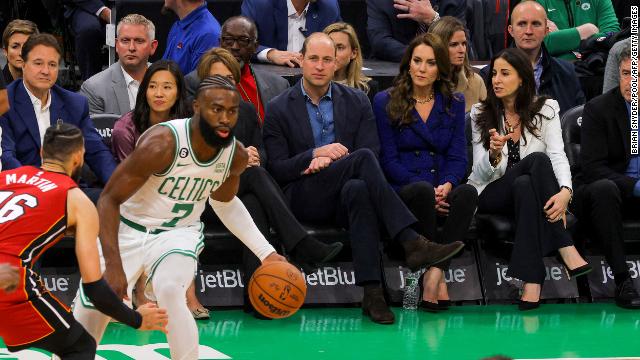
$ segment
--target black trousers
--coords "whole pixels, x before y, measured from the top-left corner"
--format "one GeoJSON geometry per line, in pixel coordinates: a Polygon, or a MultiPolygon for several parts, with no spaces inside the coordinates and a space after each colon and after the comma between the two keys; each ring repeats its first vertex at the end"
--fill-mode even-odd
{"type": "Polygon", "coordinates": [[[403,230],[414,224],[416,220],[386,180],[374,153],[368,149],[359,149],[339,160],[334,162],[327,168],[315,174],[306,176],[286,186],[285,193],[290,201],[293,212],[300,220],[318,223],[331,223],[348,228],[353,257],[356,282],[358,285],[368,282],[380,282],[382,274],[379,245],[380,239],[380,223],[393,239],[403,230]]]}
{"type": "MultiPolygon", "coordinates": [[[[435,208],[435,188],[430,182],[420,181],[402,187],[397,193],[418,220],[414,227],[417,232],[429,239],[444,244],[463,240],[473,219],[478,200],[477,190],[469,184],[461,184],[452,189],[447,198],[450,207],[448,216],[439,216],[435,208]],[[442,233],[438,237],[437,226],[439,222],[443,227],[442,233]]],[[[449,268],[450,260],[434,266],[444,270],[449,268]]]]}
{"type": "Polygon", "coordinates": [[[630,276],[628,267],[625,261],[622,221],[624,217],[639,218],[640,200],[633,198],[623,199],[617,186],[612,180],[602,179],[586,185],[579,186],[575,191],[571,206],[572,210],[579,220],[579,225],[585,234],[592,234],[591,238],[601,245],[606,259],[614,274],[616,283],[621,283],[630,276]]]}
{"type": "MultiPolygon", "coordinates": [[[[251,215],[260,232],[268,239],[270,238],[270,228],[274,229],[278,235],[280,241],[287,251],[291,251],[307,234],[305,230],[292,213],[279,186],[267,171],[261,167],[248,167],[240,177],[240,186],[237,196],[243,203],[251,215]]],[[[243,245],[243,267],[245,279],[248,280],[260,264],[259,260],[247,247],[243,245]]]]}
{"type": "Polygon", "coordinates": [[[76,9],[71,16],[71,26],[75,41],[75,51],[81,75],[83,81],[89,78],[102,70],[103,63],[106,63],[106,57],[102,58],[102,48],[105,43],[105,24],[101,22],[95,14],[91,14],[80,9],[76,9]]]}
{"type": "Polygon", "coordinates": [[[83,326],[74,319],[69,329],[63,331],[57,330],[50,335],[38,341],[15,347],[7,347],[11,352],[15,352],[29,348],[37,348],[45,350],[55,354],[63,360],[81,360],[94,359],[96,354],[97,346],[95,339],[83,328],[83,326]]]}
{"type": "Polygon", "coordinates": [[[551,223],[547,221],[543,208],[550,197],[559,192],[559,187],[550,160],[546,154],[537,152],[529,155],[522,159],[504,174],[501,178],[490,183],[479,196],[478,212],[499,214],[515,217],[515,233],[514,244],[509,265],[508,274],[525,282],[530,283],[542,284],[546,274],[543,257],[551,252],[563,247],[573,245],[570,233],[565,229],[562,221],[551,223]]]}

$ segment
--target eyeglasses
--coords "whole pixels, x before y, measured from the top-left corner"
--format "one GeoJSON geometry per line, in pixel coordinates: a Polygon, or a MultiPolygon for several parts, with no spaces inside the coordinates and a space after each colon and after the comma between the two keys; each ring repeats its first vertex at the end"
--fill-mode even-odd
{"type": "Polygon", "coordinates": [[[222,45],[230,47],[234,45],[235,42],[237,42],[239,46],[244,47],[250,45],[254,40],[255,42],[255,38],[247,37],[246,37],[221,36],[221,41],[222,45]]]}

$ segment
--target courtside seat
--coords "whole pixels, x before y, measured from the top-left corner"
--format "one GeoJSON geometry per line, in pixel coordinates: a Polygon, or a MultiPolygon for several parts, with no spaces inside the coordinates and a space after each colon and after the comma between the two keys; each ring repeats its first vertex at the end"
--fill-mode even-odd
{"type": "MultiPolygon", "coordinates": [[[[565,149],[571,168],[572,174],[576,174],[579,169],[579,159],[581,148],[581,130],[583,105],[579,105],[567,111],[562,117],[561,122],[564,144],[565,142],[565,149]]],[[[640,243],[640,220],[631,219],[623,220],[623,231],[624,241],[630,243],[640,243]]]]}
{"type": "Polygon", "coordinates": [[[115,122],[122,116],[115,114],[94,114],[90,116],[96,129],[109,149],[111,149],[111,138],[113,129],[115,122]]]}

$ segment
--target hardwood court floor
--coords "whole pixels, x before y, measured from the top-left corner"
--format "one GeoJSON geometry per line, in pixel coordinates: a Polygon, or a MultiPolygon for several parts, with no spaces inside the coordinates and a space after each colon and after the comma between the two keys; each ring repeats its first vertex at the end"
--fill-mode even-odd
{"type": "MultiPolygon", "coordinates": [[[[201,359],[275,359],[279,360],[354,359],[421,359],[438,360],[479,359],[485,356],[503,354],[519,359],[593,358],[598,359],[640,359],[640,311],[623,310],[610,304],[550,304],[528,313],[521,313],[513,306],[498,305],[486,306],[459,306],[438,314],[405,311],[394,307],[397,323],[387,326],[377,325],[362,317],[358,308],[333,308],[305,309],[286,320],[260,321],[237,310],[213,310],[211,320],[198,322],[201,348],[201,359]]],[[[169,356],[164,335],[157,333],[143,333],[134,331],[120,324],[110,324],[98,353],[100,359],[135,359],[154,360],[165,359],[169,356]]],[[[15,357],[7,353],[0,341],[0,359],[49,359],[46,355],[34,351],[15,357]]]]}

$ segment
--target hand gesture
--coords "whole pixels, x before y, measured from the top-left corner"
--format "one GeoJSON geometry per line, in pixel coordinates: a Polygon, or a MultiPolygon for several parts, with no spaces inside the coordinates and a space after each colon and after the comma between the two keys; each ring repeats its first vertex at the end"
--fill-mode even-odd
{"type": "Polygon", "coordinates": [[[435,189],[435,199],[436,201],[435,208],[438,213],[446,217],[449,213],[450,204],[447,201],[448,195],[453,187],[451,183],[448,182],[439,186],[435,189]]]}
{"type": "Polygon", "coordinates": [[[549,29],[549,32],[554,32],[559,30],[556,24],[552,21],[548,19],[547,20],[547,25],[549,29]]]}
{"type": "Polygon", "coordinates": [[[409,19],[427,24],[429,24],[433,21],[436,12],[433,8],[431,4],[430,0],[394,0],[394,8],[407,13],[401,13],[397,15],[397,18],[402,19],[409,19]]]}
{"type": "Polygon", "coordinates": [[[247,146],[246,149],[248,153],[249,157],[247,167],[260,166],[260,156],[258,150],[253,146],[247,146]]]}
{"type": "Polygon", "coordinates": [[[327,157],[317,157],[313,159],[312,160],[308,168],[304,171],[303,170],[303,175],[307,175],[316,173],[326,168],[330,165],[332,161],[331,158],[327,157]]]}
{"type": "Polygon", "coordinates": [[[549,198],[545,205],[543,210],[549,222],[553,223],[562,219],[566,225],[566,212],[569,202],[571,198],[571,193],[566,188],[562,188],[558,193],[549,198]]]}
{"type": "Polygon", "coordinates": [[[302,55],[296,52],[282,51],[275,49],[271,49],[267,54],[267,59],[272,63],[278,65],[285,65],[291,67],[300,67],[302,60],[302,55]]]}
{"type": "Polygon", "coordinates": [[[166,334],[168,332],[166,328],[168,321],[168,316],[166,310],[160,308],[154,303],[150,302],[140,306],[136,310],[142,317],[142,323],[139,330],[145,331],[149,331],[156,330],[161,331],[166,334]]]}
{"type": "Polygon", "coordinates": [[[344,156],[348,155],[349,151],[345,146],[339,143],[330,143],[332,144],[325,145],[321,147],[314,149],[313,154],[313,158],[322,157],[327,157],[333,160],[338,160],[344,156]]]}
{"type": "Polygon", "coordinates": [[[0,264],[0,289],[8,293],[13,292],[16,288],[18,284],[20,279],[19,274],[19,270],[18,268],[8,264],[0,264]]]}
{"type": "Polygon", "coordinates": [[[489,145],[490,156],[493,158],[497,157],[502,151],[502,149],[506,143],[511,137],[511,133],[503,136],[498,133],[496,129],[489,129],[490,139],[490,147],[489,145]]]}

